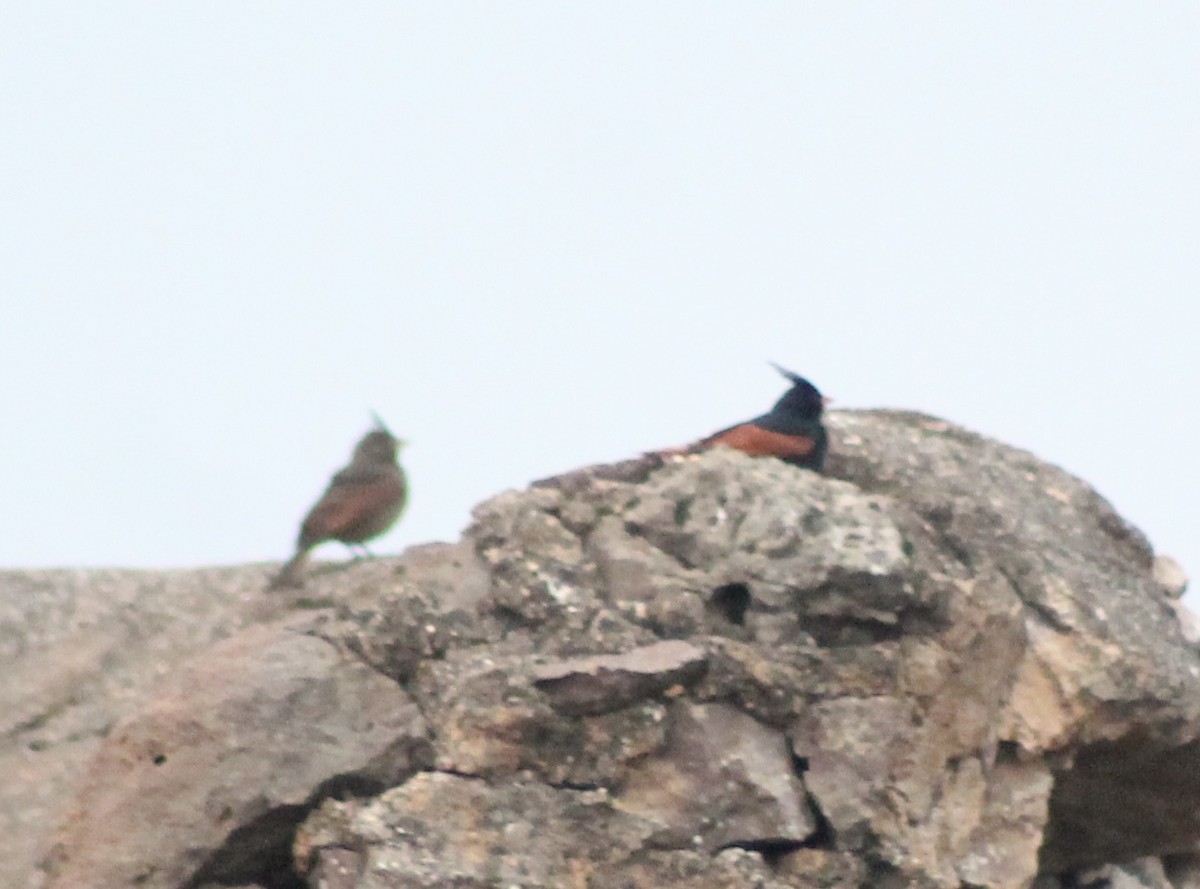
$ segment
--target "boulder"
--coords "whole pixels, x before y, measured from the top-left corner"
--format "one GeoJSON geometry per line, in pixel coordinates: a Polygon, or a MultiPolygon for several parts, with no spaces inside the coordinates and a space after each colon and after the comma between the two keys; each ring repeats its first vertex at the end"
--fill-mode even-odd
{"type": "MultiPolygon", "coordinates": [[[[84,772],[77,770],[46,868],[55,886],[259,884],[270,889],[416,887],[822,887],[1061,889],[1108,885],[1184,889],[1196,884],[1200,818],[1200,659],[1178,601],[1187,579],[1088,484],[1027,454],[923,414],[861,410],[830,415],[831,450],[824,475],[722,449],[684,457],[648,457],[570,472],[480,503],[461,542],[417,548],[397,560],[318,573],[286,624],[256,611],[262,630],[223,625],[224,642],[171,665],[161,682],[139,682],[84,772]]],[[[87,651],[88,632],[75,628],[78,650],[87,651]]]]}
{"type": "Polygon", "coordinates": [[[344,659],[327,641],[284,627],[256,627],[224,641],[178,669],[132,716],[118,724],[102,743],[57,834],[46,864],[51,889],[79,889],[127,886],[167,889],[199,879],[232,882],[260,878],[270,881],[290,872],[289,851],[295,828],[314,801],[333,795],[378,793],[431,764],[431,751],[422,714],[398,685],[355,660],[344,659]]]}

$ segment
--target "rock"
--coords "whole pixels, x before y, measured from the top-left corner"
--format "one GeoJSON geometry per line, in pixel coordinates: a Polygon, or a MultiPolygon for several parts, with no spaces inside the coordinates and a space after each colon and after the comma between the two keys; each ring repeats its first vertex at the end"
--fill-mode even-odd
{"type": "Polygon", "coordinates": [[[894,772],[896,752],[893,740],[902,736],[901,726],[912,722],[914,715],[902,701],[888,695],[867,698],[845,697],[820,701],[805,710],[791,729],[792,750],[802,761],[805,784],[826,820],[837,848],[852,848],[862,845],[872,831],[872,819],[884,809],[884,800],[894,772]]]}
{"type": "Polygon", "coordinates": [[[866,646],[823,648],[813,642],[760,646],[719,638],[708,638],[707,643],[709,668],[696,690],[697,698],[704,701],[729,701],[766,724],[786,728],[808,710],[812,699],[841,695],[866,697],[893,693],[899,681],[898,647],[894,644],[866,646]]]}
{"type": "Polygon", "coordinates": [[[1028,884],[1030,874],[1037,871],[1038,852],[1043,841],[1053,777],[1049,766],[1042,761],[1018,762],[997,762],[990,776],[981,814],[972,833],[970,845],[956,867],[964,885],[993,887],[997,889],[1017,889],[1028,884]]]}
{"type": "Polygon", "coordinates": [[[309,876],[309,884],[317,889],[352,889],[359,885],[364,867],[364,855],[356,850],[341,848],[327,848],[320,851],[319,859],[309,876]]]}
{"type": "Polygon", "coordinates": [[[648,850],[643,847],[653,827],[637,817],[613,809],[605,793],[552,788],[540,783],[510,782],[490,786],[479,780],[438,773],[425,773],[362,807],[329,801],[302,827],[298,839],[307,860],[322,868],[331,855],[344,860],[347,848],[359,850],[361,877],[352,885],[377,889],[436,889],[447,886],[549,889],[610,885],[643,889],[731,889],[741,886],[781,889],[794,884],[776,880],[760,856],[737,849],[714,857],[687,850],[648,850]]]}
{"type": "Polygon", "coordinates": [[[297,842],[308,851],[308,859],[326,863],[329,849],[353,848],[362,852],[360,885],[437,889],[448,885],[485,886],[560,887],[586,885],[587,878],[639,851],[651,827],[637,818],[614,810],[603,792],[555,789],[537,781],[489,785],[480,780],[441,773],[422,773],[362,807],[328,801],[301,830],[297,842]],[[404,825],[398,832],[391,825],[404,825]]]}
{"type": "Polygon", "coordinates": [[[1179,599],[1170,602],[1171,607],[1175,614],[1182,635],[1186,642],[1195,648],[1200,648],[1200,617],[1179,599]]]}
{"type": "MultiPolygon", "coordinates": [[[[302,598],[256,598],[206,625],[195,602],[183,611],[196,624],[159,646],[164,682],[148,695],[149,674],[120,671],[126,652],[104,648],[117,672],[93,680],[64,647],[65,682],[18,649],[17,735],[33,740],[40,712],[67,746],[52,703],[94,693],[118,728],[89,735],[99,752],[86,781],[67,775],[57,787],[77,787],[50,861],[57,885],[242,885],[376,889],[383,887],[847,887],[881,889],[1097,889],[1110,884],[1187,889],[1200,843],[1200,651],[1182,626],[1174,581],[1145,539],[1086,484],[1028,454],[917,413],[833,412],[826,476],[725,450],[585,468],[480,503],[462,542],[415,548],[400,559],[316,570],[302,598]],[[270,630],[254,644],[223,636],[289,614],[293,632],[270,630]],[[186,668],[173,651],[220,644],[186,668]],[[103,698],[113,675],[123,675],[128,696],[103,698]]],[[[96,642],[81,624],[61,639],[85,655],[96,642]]]]}
{"type": "Polygon", "coordinates": [[[254,628],[225,641],[172,675],[139,713],[118,725],[102,744],[72,810],[58,832],[48,866],[51,889],[179,886],[193,879],[244,880],[290,867],[287,855],[293,830],[313,801],[337,792],[377,792],[429,764],[430,752],[421,715],[398,686],[356,662],[345,660],[325,641],[282,628],[254,628]]]}
{"type": "Polygon", "coordinates": [[[867,881],[867,867],[862,857],[850,852],[843,852],[814,848],[801,848],[781,855],[777,867],[779,877],[786,880],[793,878],[801,885],[811,885],[829,889],[858,889],[867,881]]]}
{"type": "Polygon", "coordinates": [[[1004,708],[994,726],[995,741],[1011,745],[1021,759],[1042,756],[1056,776],[1040,862],[1049,871],[1079,868],[1132,855],[1152,855],[1179,849],[1197,836],[1196,826],[1175,820],[1176,810],[1154,801],[1173,774],[1167,762],[1187,763],[1200,726],[1200,664],[1152,575],[1154,555],[1146,540],[1085,483],[1028,455],[926,416],[888,412],[838,414],[828,471],[869,491],[898,498],[921,522],[899,519],[899,526],[913,530],[914,561],[1000,589],[1007,587],[1019,602],[1025,635],[1004,708]],[[1123,787],[1121,815],[1111,802],[1115,786],[1123,787]]]}
{"type": "Polygon", "coordinates": [[[706,652],[685,642],[672,639],[619,654],[594,656],[536,666],[533,672],[533,684],[545,694],[555,709],[567,714],[594,715],[620,709],[632,703],[691,683],[703,673],[706,666],[706,652]]]}
{"type": "Polygon", "coordinates": [[[655,842],[683,847],[692,842],[710,851],[736,845],[747,848],[800,845],[816,831],[816,824],[806,804],[804,786],[794,772],[784,736],[734,708],[723,704],[698,705],[680,701],[669,709],[666,749],[633,765],[617,797],[617,806],[623,811],[635,813],[661,827],[655,842]]]}
{"type": "Polygon", "coordinates": [[[410,548],[398,562],[386,582],[377,581],[350,588],[340,598],[338,618],[322,623],[321,635],[360,658],[379,671],[401,683],[409,680],[422,661],[443,657],[449,649],[493,641],[502,635],[500,628],[479,615],[478,607],[490,590],[490,578],[470,548],[461,545],[431,544],[410,548]]]}
{"type": "Polygon", "coordinates": [[[1167,857],[1163,862],[1166,875],[1172,889],[1200,889],[1200,853],[1192,852],[1167,857]]]}
{"type": "Polygon", "coordinates": [[[1181,598],[1187,590],[1188,584],[1188,577],[1181,565],[1172,557],[1160,554],[1155,557],[1152,568],[1153,578],[1162,590],[1164,594],[1173,599],[1181,598]]]}
{"type": "Polygon", "coordinates": [[[4,665],[4,679],[0,683],[0,805],[0,886],[32,887],[35,865],[45,850],[48,832],[61,818],[100,742],[144,687],[187,658],[247,625],[307,611],[291,600],[270,600],[251,616],[250,602],[257,604],[272,569],[268,565],[179,571],[141,571],[110,569],[0,570],[0,660],[4,665]]]}
{"type": "Polygon", "coordinates": [[[1150,857],[1119,865],[1108,865],[1075,874],[1075,882],[1091,889],[1175,889],[1168,879],[1161,862],[1157,859],[1150,857]]]}
{"type": "Polygon", "coordinates": [[[852,487],[772,460],[753,462],[735,453],[715,451],[698,458],[670,463],[627,497],[625,509],[598,522],[597,533],[588,537],[588,551],[618,604],[635,611],[637,602],[649,609],[664,610],[666,600],[705,589],[709,600],[741,590],[747,602],[728,623],[743,624],[748,610],[761,628],[760,635],[790,642],[801,633],[888,633],[907,613],[928,611],[931,606],[906,580],[902,537],[877,498],[864,496],[852,487]]]}
{"type": "Polygon", "coordinates": [[[422,710],[429,714],[436,752],[435,763],[438,769],[473,776],[499,777],[514,774],[523,769],[540,769],[554,776],[549,780],[565,780],[559,769],[574,758],[564,751],[577,749],[585,733],[578,722],[557,713],[529,681],[529,657],[526,652],[504,653],[491,649],[456,651],[442,660],[423,665],[411,688],[422,710]]]}

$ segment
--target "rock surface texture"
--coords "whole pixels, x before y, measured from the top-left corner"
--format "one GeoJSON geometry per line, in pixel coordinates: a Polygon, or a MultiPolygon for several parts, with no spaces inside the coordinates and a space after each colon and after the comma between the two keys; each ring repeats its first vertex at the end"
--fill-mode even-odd
{"type": "Polygon", "coordinates": [[[269,572],[261,567],[173,575],[49,572],[0,574],[0,642],[17,666],[3,685],[0,809],[5,811],[0,884],[16,887],[346,889],[608,889],[840,887],[1197,889],[1200,877],[1200,657],[1178,601],[1187,579],[1085,483],[1030,456],[930,417],[898,412],[834,412],[826,475],[720,449],[686,458],[648,458],[576,471],[483,502],[461,542],[413,548],[400,557],[320,571],[302,594],[259,593],[269,572]]]}

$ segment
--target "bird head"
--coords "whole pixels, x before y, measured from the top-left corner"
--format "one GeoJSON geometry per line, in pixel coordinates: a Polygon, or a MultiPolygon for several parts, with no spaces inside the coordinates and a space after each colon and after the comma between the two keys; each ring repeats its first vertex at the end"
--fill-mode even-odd
{"type": "Polygon", "coordinates": [[[370,415],[374,423],[374,427],[375,431],[380,431],[390,433],[390,431],[382,419],[376,412],[371,410],[370,415]]]}
{"type": "Polygon", "coordinates": [[[355,448],[353,456],[354,461],[376,462],[395,461],[397,453],[407,442],[396,437],[377,414],[372,410],[371,415],[374,422],[374,427],[360,439],[355,448]]]}
{"type": "Polygon", "coordinates": [[[779,373],[792,382],[792,388],[779,399],[773,410],[780,410],[807,418],[817,419],[821,416],[826,400],[819,390],[805,378],[773,362],[769,362],[779,373]]]}

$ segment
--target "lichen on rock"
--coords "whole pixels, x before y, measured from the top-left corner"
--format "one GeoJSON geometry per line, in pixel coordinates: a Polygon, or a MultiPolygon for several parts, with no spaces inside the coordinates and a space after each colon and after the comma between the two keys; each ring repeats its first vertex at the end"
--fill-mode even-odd
{"type": "Polygon", "coordinates": [[[718,448],[693,457],[640,459],[574,471],[481,502],[462,540],[317,575],[307,596],[327,606],[271,615],[240,602],[226,642],[162,662],[175,681],[142,684],[128,703],[109,705],[114,727],[98,742],[87,773],[60,786],[67,814],[50,837],[47,887],[198,887],[209,880],[277,887],[740,887],[1066,887],[1136,885],[1181,889],[1196,885],[1200,800],[1200,662],[1178,616],[1186,579],[1084,482],[1027,454],[929,417],[903,412],[833,412],[825,475],[718,448]],[[165,763],[137,758],[159,743],[165,763]]]}

